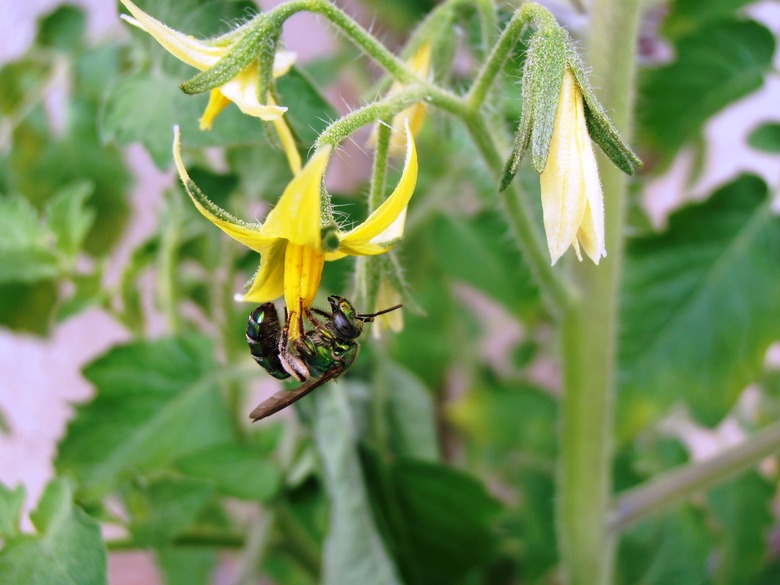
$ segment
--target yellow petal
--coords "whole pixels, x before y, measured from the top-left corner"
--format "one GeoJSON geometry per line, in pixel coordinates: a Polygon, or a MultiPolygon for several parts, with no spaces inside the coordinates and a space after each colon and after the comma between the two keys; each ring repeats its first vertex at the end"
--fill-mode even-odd
{"type": "Polygon", "coordinates": [[[586,208],[585,182],[581,161],[580,141],[578,137],[577,111],[583,108],[582,97],[571,73],[567,71],[565,74],[546,166],[540,178],[544,225],[547,238],[548,248],[554,265],[557,261],[575,240],[586,208]]]}
{"type": "Polygon", "coordinates": [[[404,169],[400,180],[395,190],[364,222],[341,237],[342,247],[351,249],[352,253],[363,254],[382,253],[375,251],[377,247],[400,238],[403,234],[406,208],[413,194],[416,185],[418,166],[414,140],[407,122],[406,126],[407,148],[404,169]]]}
{"type": "Polygon", "coordinates": [[[320,196],[323,177],[332,148],[328,146],[318,151],[307,163],[301,172],[290,182],[276,205],[267,217],[262,228],[263,236],[270,238],[284,238],[295,244],[307,246],[319,251],[321,244],[321,223],[320,196]]]}
{"type": "MultiPolygon", "coordinates": [[[[283,117],[272,120],[273,124],[281,143],[289,164],[292,171],[293,175],[298,175],[301,171],[301,158],[297,148],[291,131],[283,117]]],[[[269,104],[274,105],[273,99],[269,94],[269,104]]]]}
{"type": "Polygon", "coordinates": [[[324,255],[326,261],[333,261],[341,259],[350,255],[346,252],[340,251],[334,252],[326,252],[324,255]]]}
{"type": "MultiPolygon", "coordinates": [[[[403,110],[394,116],[391,127],[393,131],[390,141],[390,153],[396,155],[404,152],[406,144],[404,128],[407,118],[413,136],[417,136],[425,119],[426,107],[424,103],[419,103],[403,110]]],[[[431,43],[424,43],[407,62],[408,67],[419,77],[426,80],[431,78],[431,43]]],[[[375,149],[377,142],[377,126],[374,126],[367,145],[375,149]]],[[[386,95],[391,96],[396,94],[405,86],[395,81],[386,95]]]]}
{"type": "Polygon", "coordinates": [[[209,91],[209,101],[205,111],[199,122],[200,122],[199,126],[200,130],[210,130],[217,115],[231,103],[218,89],[209,91]]]}
{"type": "Polygon", "coordinates": [[[273,75],[274,78],[279,78],[287,73],[295,62],[297,58],[296,53],[290,51],[280,50],[274,54],[273,75]]]}
{"type": "Polygon", "coordinates": [[[419,103],[409,107],[402,111],[394,117],[392,125],[393,131],[390,141],[390,154],[397,155],[404,151],[406,141],[403,133],[400,131],[404,124],[405,120],[408,120],[410,130],[413,136],[417,136],[423,124],[426,113],[426,107],[424,103],[419,103]]]}
{"type": "Polygon", "coordinates": [[[278,240],[261,253],[261,261],[259,269],[255,276],[251,285],[244,294],[236,295],[235,300],[246,302],[262,303],[275,300],[283,295],[284,286],[285,252],[288,244],[285,240],[278,240]]]}
{"type": "Polygon", "coordinates": [[[121,0],[122,3],[133,16],[134,18],[123,17],[125,21],[147,32],[156,40],[170,53],[178,59],[202,71],[214,66],[228,51],[228,47],[222,46],[215,46],[174,30],[145,13],[130,0],[121,0]]]}
{"type": "Polygon", "coordinates": [[[581,154],[580,160],[582,167],[585,194],[587,202],[582,221],[576,236],[576,239],[594,263],[598,265],[600,258],[606,256],[604,229],[604,210],[603,195],[599,177],[597,164],[591,140],[587,131],[584,111],[580,111],[578,117],[580,146],[581,154]]]}
{"type": "Polygon", "coordinates": [[[265,237],[262,233],[260,224],[249,224],[238,219],[211,201],[198,187],[191,179],[188,174],[181,158],[180,147],[180,134],[179,127],[175,125],[174,130],[173,155],[178,173],[191,199],[201,214],[231,237],[253,250],[261,252],[274,242],[274,238],[265,237]]]}
{"type": "MultiPolygon", "coordinates": [[[[402,298],[400,293],[387,277],[383,277],[381,281],[377,292],[376,305],[374,311],[378,312],[391,307],[402,303],[402,298]]],[[[400,310],[396,310],[377,317],[376,318],[372,327],[372,337],[377,339],[381,337],[382,329],[388,329],[399,333],[403,328],[403,312],[400,310]]]]}
{"type": "Polygon", "coordinates": [[[431,61],[432,50],[431,43],[424,43],[414,54],[408,62],[409,68],[419,77],[427,80],[430,75],[431,69],[430,65],[431,61]]]}
{"type": "Polygon", "coordinates": [[[324,263],[324,255],[314,248],[288,243],[286,248],[284,274],[284,292],[285,302],[290,312],[291,319],[290,336],[291,340],[299,336],[300,330],[298,326],[298,321],[293,314],[299,315],[302,309],[311,306],[315,298],[321,279],[324,263]]]}
{"type": "Polygon", "coordinates": [[[287,109],[281,106],[261,103],[258,96],[259,90],[258,64],[254,63],[242,71],[236,76],[218,88],[224,96],[235,103],[242,112],[250,116],[257,117],[265,121],[272,121],[282,116],[287,109]]]}

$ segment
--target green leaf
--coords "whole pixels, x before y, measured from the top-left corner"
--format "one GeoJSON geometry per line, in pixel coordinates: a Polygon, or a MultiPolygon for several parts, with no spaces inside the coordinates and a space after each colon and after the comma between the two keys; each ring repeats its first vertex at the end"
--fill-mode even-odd
{"type": "Polygon", "coordinates": [[[430,235],[438,262],[447,267],[451,278],[464,281],[513,310],[528,312],[538,305],[539,294],[527,267],[518,257],[517,251],[500,216],[493,212],[483,212],[473,217],[440,214],[432,225],[430,235]]]}
{"type": "Polygon", "coordinates": [[[4,585],[107,585],[107,555],[98,523],[72,504],[72,490],[67,481],[60,479],[48,485],[35,512],[30,515],[37,530],[37,536],[26,535],[7,541],[4,549],[0,553],[0,572],[4,585]]]}
{"type": "Polygon", "coordinates": [[[39,335],[46,335],[51,327],[58,300],[57,282],[47,280],[33,284],[15,283],[0,284],[0,324],[13,330],[30,332],[39,335]]]}
{"type": "Polygon", "coordinates": [[[672,4],[672,8],[663,25],[663,32],[667,36],[676,38],[696,29],[703,29],[708,26],[714,21],[733,15],[739,9],[753,1],[751,0],[675,0],[672,4]]]}
{"type": "Polygon", "coordinates": [[[637,113],[640,134],[650,146],[660,151],[665,161],[669,161],[677,151],[699,133],[705,121],[728,105],[763,86],[765,73],[770,69],[776,43],[771,32],[757,22],[731,20],[714,23],[679,40],[675,45],[676,61],[668,65],[645,71],[641,79],[637,113]]]}
{"type": "Polygon", "coordinates": [[[417,459],[435,461],[439,459],[439,443],[437,433],[435,407],[432,394],[412,372],[393,362],[381,361],[374,386],[374,394],[383,393],[387,400],[385,412],[388,423],[388,436],[393,445],[393,452],[400,456],[412,457],[417,459]]]}
{"type": "Polygon", "coordinates": [[[317,410],[314,427],[315,439],[322,461],[325,486],[331,506],[329,530],[324,547],[322,583],[326,585],[400,585],[399,575],[378,531],[371,512],[371,507],[358,456],[355,435],[355,422],[352,418],[345,389],[347,382],[329,387],[326,392],[320,392],[314,396],[317,410]]]}
{"type": "Polygon", "coordinates": [[[277,87],[280,94],[281,104],[289,108],[285,114],[285,118],[298,138],[306,145],[313,144],[326,126],[340,117],[334,108],[330,105],[305,72],[297,68],[292,68],[286,75],[276,80],[277,87]]]}
{"type": "MultiPolygon", "coordinates": [[[[438,274],[420,282],[414,289],[417,300],[425,312],[425,316],[405,319],[404,328],[399,334],[392,337],[394,359],[419,376],[427,387],[433,388],[439,387],[457,351],[461,351],[458,343],[461,339],[453,330],[455,326],[453,319],[458,306],[445,282],[438,274]]],[[[413,244],[404,242],[411,249],[417,249],[413,244]]],[[[410,279],[411,284],[415,285],[415,279],[410,279]]]]}
{"type": "Polygon", "coordinates": [[[620,333],[620,436],[630,436],[676,401],[684,401],[699,420],[712,425],[724,416],[745,386],[759,377],[765,353],[771,342],[780,337],[780,218],[771,209],[766,185],[755,176],[742,176],[719,190],[706,202],[689,206],[671,216],[668,231],[657,235],[628,241],[622,300],[622,329],[620,333]]]}
{"type": "Polygon", "coordinates": [[[32,283],[55,278],[59,273],[58,260],[52,248],[53,235],[46,225],[42,222],[33,206],[23,197],[22,196],[0,197],[0,256],[3,260],[0,264],[0,284],[16,282],[21,283],[32,283]]]}
{"type": "Polygon", "coordinates": [[[774,122],[763,124],[752,131],[748,138],[748,143],[755,149],[771,153],[780,153],[780,123],[774,122]]]}
{"type": "Polygon", "coordinates": [[[121,234],[128,212],[125,192],[129,179],[121,154],[98,139],[96,121],[101,99],[107,84],[111,83],[121,62],[120,50],[115,45],[93,48],[73,56],[64,71],[72,75],[66,82],[73,84],[63,111],[63,127],[53,128],[43,108],[33,96],[26,96],[32,103],[25,112],[24,120],[15,127],[12,138],[14,146],[7,156],[0,158],[0,175],[6,191],[21,193],[39,208],[43,208],[48,200],[64,186],[87,180],[94,185],[94,192],[87,205],[97,211],[97,217],[86,243],[88,251],[94,255],[105,256],[121,234]]]}
{"type": "Polygon", "coordinates": [[[401,458],[386,464],[370,451],[364,449],[363,457],[371,498],[390,549],[397,560],[406,585],[420,585],[430,583],[459,583],[470,570],[489,561],[494,554],[496,542],[491,525],[499,509],[497,502],[489,496],[480,482],[467,474],[440,464],[401,458]]]}
{"type": "Polygon", "coordinates": [[[86,378],[95,386],[96,396],[92,402],[78,407],[76,418],[69,424],[66,437],[60,444],[56,464],[58,471],[77,477],[84,497],[97,498],[113,488],[127,476],[166,467],[173,461],[210,446],[229,442],[234,438],[230,418],[223,400],[209,374],[213,371],[213,360],[210,345],[205,338],[192,336],[135,343],[116,347],[87,366],[83,371],[86,378]]]}
{"type": "Polygon", "coordinates": [[[86,16],[83,10],[77,7],[64,5],[57,8],[40,21],[36,43],[42,46],[54,48],[66,52],[75,50],[81,44],[86,28],[86,16]]]}
{"type": "Polygon", "coordinates": [[[245,116],[233,104],[225,109],[216,120],[212,130],[204,132],[199,129],[198,122],[206,107],[208,96],[187,96],[179,90],[176,79],[159,70],[134,73],[126,77],[110,89],[101,117],[101,132],[104,139],[124,146],[139,141],[147,149],[158,168],[166,169],[172,161],[173,125],[180,125],[184,144],[189,147],[236,146],[268,145],[268,141],[263,132],[263,124],[260,120],[245,116]]]}
{"type": "Polygon", "coordinates": [[[709,583],[708,561],[713,544],[713,537],[707,529],[703,515],[686,505],[675,511],[660,518],[642,523],[625,535],[621,541],[618,557],[618,583],[629,585],[640,583],[644,585],[667,585],[671,584],[702,585],[709,583]]]}
{"type": "Polygon", "coordinates": [[[772,513],[772,504],[775,488],[774,484],[762,477],[754,470],[734,480],[716,487],[708,495],[711,512],[715,518],[721,537],[717,565],[718,582],[724,585],[746,585],[753,582],[753,578],[760,573],[769,557],[769,537],[774,524],[774,517],[772,513]]]}
{"type": "Polygon", "coordinates": [[[85,207],[86,200],[93,193],[93,186],[88,182],[83,181],[61,189],[48,204],[46,214],[49,226],[56,238],[57,250],[67,257],[75,259],[81,250],[87,235],[93,224],[96,216],[95,209],[85,207]]]}
{"type": "Polygon", "coordinates": [[[11,539],[15,537],[19,534],[19,526],[23,504],[25,497],[25,489],[21,484],[12,491],[0,482],[0,539],[11,539]]]}
{"type": "MultiPolygon", "coordinates": [[[[226,158],[230,166],[239,177],[241,192],[246,194],[247,198],[251,200],[265,200],[275,203],[283,192],[292,177],[288,163],[282,151],[267,142],[259,142],[255,145],[228,148],[226,152],[226,158]]],[[[211,192],[203,185],[202,190],[211,196],[211,192]]]]}
{"type": "Polygon", "coordinates": [[[242,499],[267,502],[277,494],[282,478],[279,468],[264,453],[253,447],[233,443],[212,446],[192,454],[178,461],[176,466],[186,474],[211,482],[221,494],[242,499]]]}
{"type": "Polygon", "coordinates": [[[515,481],[520,490],[520,505],[512,512],[513,516],[509,528],[514,536],[519,539],[520,558],[520,572],[528,583],[534,583],[556,566],[558,559],[558,548],[556,536],[554,511],[555,505],[555,487],[552,474],[527,469],[520,472],[515,481]]]}
{"type": "Polygon", "coordinates": [[[170,476],[161,476],[149,480],[131,488],[125,499],[130,518],[130,530],[135,544],[141,547],[151,547],[160,548],[165,546],[179,534],[193,525],[198,515],[204,508],[213,494],[213,487],[202,480],[184,477],[170,476]]]}
{"type": "MultiPolygon", "coordinates": [[[[54,72],[54,63],[40,55],[27,55],[19,60],[5,64],[0,69],[0,85],[3,89],[0,96],[0,113],[4,115],[3,126],[3,132],[10,131],[22,120],[30,106],[41,98],[54,72]]],[[[7,147],[7,136],[3,136],[0,146],[7,147]]],[[[5,178],[0,175],[0,182],[5,182],[5,178]]]]}
{"type": "Polygon", "coordinates": [[[62,322],[73,316],[78,314],[91,307],[102,305],[110,300],[111,293],[102,287],[103,271],[99,269],[89,274],[78,274],[70,278],[73,288],[72,294],[65,299],[58,308],[57,315],[58,321],[62,322]]]}

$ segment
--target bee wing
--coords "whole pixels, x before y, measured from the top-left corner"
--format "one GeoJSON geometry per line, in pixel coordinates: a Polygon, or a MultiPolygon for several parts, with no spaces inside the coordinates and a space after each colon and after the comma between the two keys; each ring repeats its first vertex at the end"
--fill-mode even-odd
{"type": "Polygon", "coordinates": [[[292,390],[282,390],[265,400],[252,411],[249,416],[253,422],[257,421],[272,415],[286,408],[302,398],[330,380],[337,377],[343,372],[344,368],[340,367],[328,372],[318,378],[308,381],[299,387],[292,390]]]}

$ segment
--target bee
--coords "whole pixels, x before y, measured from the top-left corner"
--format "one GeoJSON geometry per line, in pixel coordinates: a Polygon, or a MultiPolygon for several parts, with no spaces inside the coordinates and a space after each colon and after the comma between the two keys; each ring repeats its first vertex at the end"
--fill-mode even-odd
{"type": "Polygon", "coordinates": [[[263,402],[250,413],[250,417],[254,422],[265,418],[287,407],[330,380],[337,378],[350,368],[358,356],[360,345],[356,340],[360,337],[365,323],[372,322],[377,316],[402,308],[400,304],[372,314],[360,314],[346,298],[334,295],[327,298],[332,311],[328,312],[315,308],[305,308],[290,316],[285,312],[285,327],[281,326],[278,313],[273,303],[265,303],[256,308],[249,316],[246,333],[246,338],[254,360],[272,376],[278,379],[294,378],[304,384],[292,390],[282,390],[263,402]],[[290,319],[298,318],[301,336],[289,342],[290,319]],[[311,325],[305,329],[305,320],[311,325]]]}

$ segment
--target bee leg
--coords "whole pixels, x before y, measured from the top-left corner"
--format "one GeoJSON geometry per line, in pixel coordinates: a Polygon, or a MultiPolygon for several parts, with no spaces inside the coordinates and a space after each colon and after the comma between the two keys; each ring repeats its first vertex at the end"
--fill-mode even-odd
{"type": "Polygon", "coordinates": [[[326,319],[331,319],[332,315],[320,309],[312,307],[306,309],[306,315],[310,322],[317,328],[323,328],[324,326],[314,315],[318,315],[326,319]]]}
{"type": "Polygon", "coordinates": [[[297,317],[294,311],[291,315],[287,316],[285,326],[280,335],[278,352],[281,364],[285,371],[287,372],[297,380],[301,382],[306,381],[309,377],[309,371],[304,360],[294,353],[290,351],[289,330],[291,321],[297,317]]]}
{"type": "Polygon", "coordinates": [[[305,311],[308,319],[314,327],[317,333],[324,339],[333,340],[334,336],[331,329],[327,324],[320,321],[315,317],[315,313],[324,317],[330,320],[331,315],[325,312],[315,308],[307,308],[305,311]]]}

